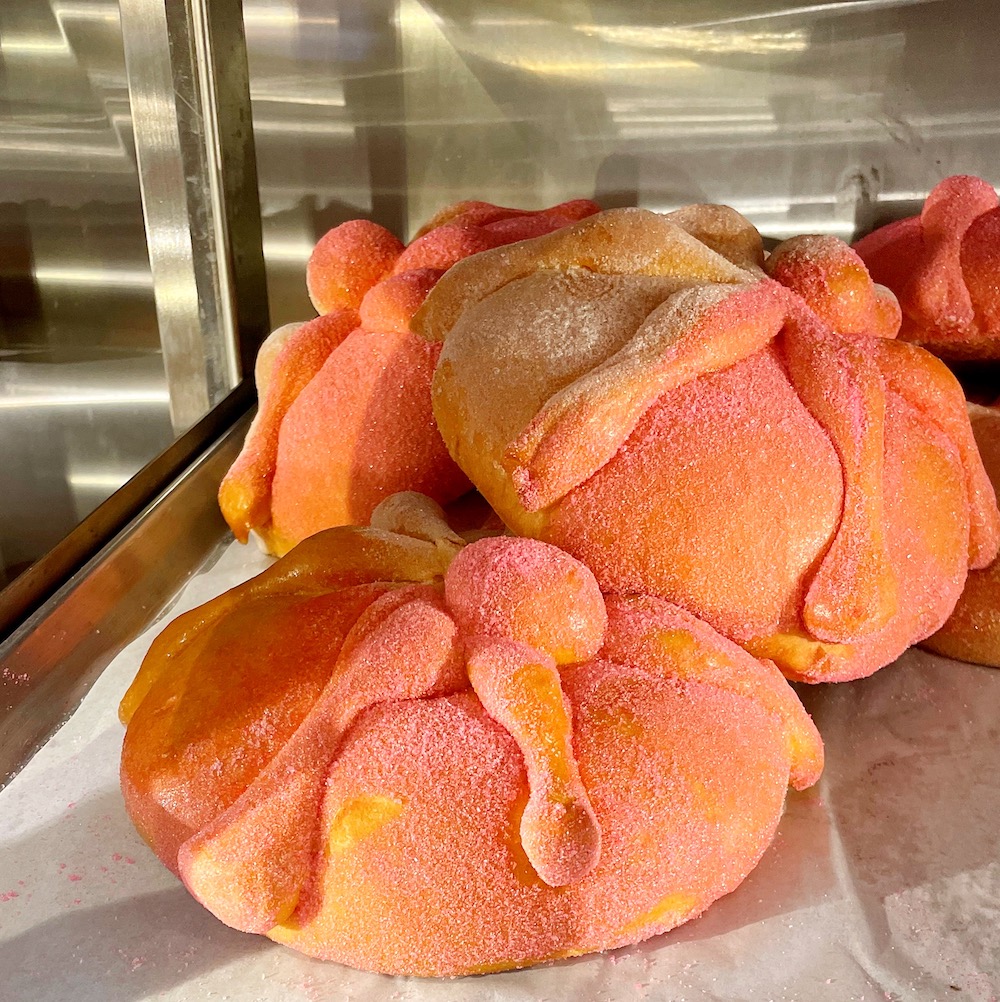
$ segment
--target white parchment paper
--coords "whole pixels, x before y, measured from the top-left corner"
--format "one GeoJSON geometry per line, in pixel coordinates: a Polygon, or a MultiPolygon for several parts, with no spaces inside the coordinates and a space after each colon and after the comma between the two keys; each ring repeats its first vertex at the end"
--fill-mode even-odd
{"type": "MultiPolygon", "coordinates": [[[[803,690],[827,744],[827,768],[821,784],[806,793],[791,793],[778,837],[758,868],[735,893],[717,903],[700,919],[640,946],[523,971],[447,981],[389,978],[312,960],[263,939],[230,930],[199,906],[139,839],[124,811],[116,777],[122,733],[116,707],[160,624],[127,647],[106,670],[76,713],[0,795],[0,1001],[5,1002],[113,1002],[217,1000],[240,1002],[465,1002],[586,1002],[760,1000],[779,1002],[920,1000],[994,1002],[1000,997],[1000,671],[960,664],[914,650],[868,680],[803,690]]],[[[234,543],[212,567],[190,582],[169,614],[175,616],[264,568],[267,558],[234,543]]]]}

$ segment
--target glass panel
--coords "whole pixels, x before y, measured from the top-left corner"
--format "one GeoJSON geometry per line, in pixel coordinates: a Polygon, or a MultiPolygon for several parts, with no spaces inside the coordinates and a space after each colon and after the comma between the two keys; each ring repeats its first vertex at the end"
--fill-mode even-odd
{"type": "Polygon", "coordinates": [[[0,8],[0,411],[0,586],[13,579],[173,439],[136,173],[118,4],[104,0],[5,0],[0,8]]]}

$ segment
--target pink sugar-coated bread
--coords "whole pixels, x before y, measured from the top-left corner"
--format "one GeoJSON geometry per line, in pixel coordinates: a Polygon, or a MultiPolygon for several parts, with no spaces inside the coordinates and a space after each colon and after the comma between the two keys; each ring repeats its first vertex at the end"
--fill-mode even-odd
{"type": "Polygon", "coordinates": [[[1000,359],[1000,202],[992,186],[977,177],[959,175],[943,179],[929,194],[920,214],[879,228],[853,245],[875,280],[895,292],[903,312],[899,338],[921,345],[946,359],[1000,359]]]}
{"type": "Polygon", "coordinates": [[[357,219],[334,228],[318,242],[307,271],[309,289],[321,317],[302,325],[289,325],[275,332],[262,346],[255,372],[261,408],[240,455],[220,487],[219,507],[237,538],[244,542],[254,531],[268,551],[279,555],[312,533],[339,524],[365,523],[380,500],[400,490],[418,490],[447,505],[471,489],[468,481],[450,457],[437,430],[430,407],[429,385],[440,348],[410,333],[410,320],[440,276],[457,261],[479,251],[550,232],[599,210],[595,203],[580,199],[539,211],[517,210],[475,201],[444,208],[407,248],[377,224],[357,219]]]}
{"type": "Polygon", "coordinates": [[[778,245],[767,258],[764,268],[770,277],[799,294],[825,323],[841,334],[865,334],[893,338],[899,331],[901,316],[899,304],[890,290],[873,282],[862,260],[850,246],[835,237],[827,235],[804,235],[791,238],[778,245]]]}
{"type": "Polygon", "coordinates": [[[195,897],[223,921],[322,958],[389,974],[443,976],[489,972],[636,943],[695,917],[741,882],[771,843],[790,785],[803,790],[822,770],[823,746],[810,718],[773,664],[759,661],[683,610],[653,597],[603,597],[591,572],[568,554],[537,540],[490,536],[466,545],[430,499],[409,492],[382,502],[370,528],[338,527],[313,536],[259,576],[175,620],[155,640],[120,708],[126,731],[120,771],[126,806],[141,835],[195,897]]]}
{"type": "Polygon", "coordinates": [[[361,219],[348,221],[330,230],[319,240],[307,263],[306,280],[310,298],[317,312],[321,314],[337,309],[357,309],[363,297],[375,284],[388,275],[404,249],[402,242],[392,233],[376,223],[361,219]]]}
{"type": "MultiPolygon", "coordinates": [[[[923,643],[925,648],[952,658],[1000,668],[1000,558],[984,569],[971,571],[954,611],[942,628],[923,643]]],[[[973,430],[986,469],[996,490],[1000,493],[1000,400],[993,406],[987,407],[969,403],[968,408],[973,430]]]]}
{"type": "MultiPolygon", "coordinates": [[[[868,675],[941,627],[961,592],[968,570],[989,564],[1000,546],[1000,513],[973,440],[960,387],[941,361],[911,344],[830,326],[833,267],[803,284],[813,304],[765,274],[759,235],[747,221],[725,206],[697,206],[664,216],[636,209],[611,210],[538,239],[490,251],[460,263],[442,278],[413,318],[414,330],[444,345],[432,387],[435,418],[452,455],[513,532],[556,544],[589,566],[605,591],[652,593],[682,606],[758,656],[773,659],[789,678],[807,681],[843,680],[868,675]]],[[[847,270],[848,288],[866,290],[876,318],[879,295],[842,247],[831,257],[847,270]]],[[[771,266],[779,273],[782,259],[805,272],[792,247],[771,266]]]]}

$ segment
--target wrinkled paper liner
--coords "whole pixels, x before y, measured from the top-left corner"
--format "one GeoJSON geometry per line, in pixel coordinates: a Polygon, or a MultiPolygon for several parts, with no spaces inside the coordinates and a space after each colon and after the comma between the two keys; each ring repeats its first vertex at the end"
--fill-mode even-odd
{"type": "MultiPolygon", "coordinates": [[[[838,1000],[997,1000],[1000,992],[1000,673],[912,650],[870,679],[800,690],[826,741],[827,767],[818,787],[790,795],[776,841],[744,884],[693,923],[637,946],[517,972],[441,981],[386,977],[312,960],[264,939],[228,929],[197,904],[141,841],[126,816],[117,781],[122,733],[116,708],[163,620],[118,654],[75,713],[0,795],[0,998],[20,1002],[136,1002],[147,999],[176,1000],[419,1002],[697,1000],[838,1000]]],[[[263,569],[268,558],[235,543],[183,589],[168,616],[193,607],[263,569]]]]}

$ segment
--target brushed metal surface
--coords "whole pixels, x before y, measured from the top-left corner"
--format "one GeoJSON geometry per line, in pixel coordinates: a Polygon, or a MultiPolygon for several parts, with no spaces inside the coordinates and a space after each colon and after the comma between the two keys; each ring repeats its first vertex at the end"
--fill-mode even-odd
{"type": "Polygon", "coordinates": [[[190,0],[162,5],[139,0],[121,0],[122,27],[147,240],[174,430],[180,433],[189,427],[234,388],[245,371],[249,373],[256,348],[269,331],[242,19],[240,0],[190,0]],[[237,330],[243,335],[246,356],[241,360],[237,330]]]}
{"type": "Polygon", "coordinates": [[[216,497],[219,480],[237,454],[249,424],[249,415],[233,426],[105,548],[63,586],[50,600],[0,645],[0,786],[4,785],[58,726],[69,716],[111,658],[167,606],[182,585],[217,550],[231,542],[231,535],[217,508],[216,497]]]}
{"type": "Polygon", "coordinates": [[[160,356],[151,350],[145,354],[109,351],[71,361],[53,349],[41,349],[0,352],[0,574],[0,588],[11,583],[148,462],[153,445],[165,449],[173,436],[167,413],[167,393],[160,356]]]}
{"type": "MultiPolygon", "coordinates": [[[[190,26],[191,62],[201,70],[196,77],[155,76],[159,69],[179,70],[167,47],[152,46],[139,71],[139,88],[155,114],[141,119],[141,137],[159,125],[188,127],[186,150],[203,150],[199,173],[170,178],[156,174],[157,211],[179,222],[172,230],[158,224],[150,231],[156,252],[195,239],[199,253],[188,263],[202,277],[218,278],[220,325],[210,296],[184,300],[185,316],[167,312],[196,337],[198,349],[207,340],[224,373],[209,396],[204,369],[192,364],[197,353],[175,342],[170,324],[160,333],[153,291],[167,304],[178,304],[178,274],[159,268],[155,284],[147,252],[118,3],[99,0],[6,0],[0,7],[0,589],[31,567],[31,578],[65,561],[52,559],[52,548],[79,553],[66,539],[80,536],[79,523],[230,390],[268,329],[240,4],[236,3],[142,5],[145,20],[157,11],[190,26]],[[201,211],[191,215],[190,189],[196,193],[201,211]],[[234,347],[233,328],[240,331],[242,358],[234,347]]],[[[24,603],[25,581],[19,581],[17,598],[0,591],[0,636],[6,611],[24,603]]],[[[131,31],[133,47],[142,45],[144,34],[131,31]]]]}
{"type": "Polygon", "coordinates": [[[848,239],[885,218],[911,212],[934,183],[951,172],[976,173],[998,182],[996,154],[1000,115],[1000,33],[981,29],[985,4],[960,0],[798,4],[768,2],[642,3],[602,2],[546,7],[443,0],[401,0],[410,226],[446,201],[478,192],[505,201],[544,203],[573,194],[594,196],[603,204],[635,204],[661,210],[700,200],[730,203],[772,238],[804,232],[828,232],[848,239]]]}
{"type": "Polygon", "coordinates": [[[996,5],[976,0],[861,0],[799,4],[769,0],[655,0],[544,4],[474,0],[401,0],[397,3],[302,0],[246,0],[244,9],[258,155],[269,288],[275,325],[312,316],[301,275],[311,247],[326,228],[354,215],[373,217],[406,238],[442,204],[470,197],[533,208],[569,197],[594,197],[606,207],[629,204],[664,210],[693,201],[724,201],[744,213],[768,236],[779,239],[799,232],[828,232],[847,238],[915,210],[935,182],[951,173],[974,173],[1000,183],[1000,35],[996,5]]]}
{"type": "Polygon", "coordinates": [[[118,7],[114,0],[5,0],[0,6],[0,587],[39,558],[172,439],[135,164],[118,7]]]}

